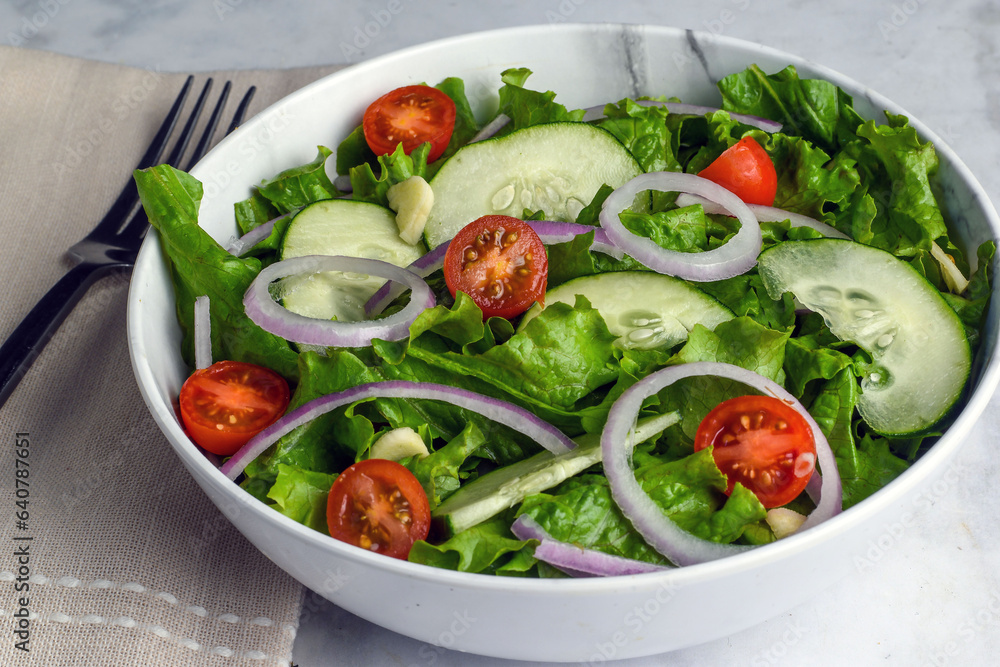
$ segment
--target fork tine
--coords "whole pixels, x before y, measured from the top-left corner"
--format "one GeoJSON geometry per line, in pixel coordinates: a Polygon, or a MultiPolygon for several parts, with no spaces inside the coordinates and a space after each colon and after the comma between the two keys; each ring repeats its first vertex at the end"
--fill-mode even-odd
{"type": "Polygon", "coordinates": [[[217,127],[232,86],[231,81],[227,81],[224,86],[219,98],[211,114],[201,137],[188,161],[185,171],[190,171],[195,164],[204,156],[213,137],[217,127]]]}
{"type": "Polygon", "coordinates": [[[146,153],[139,162],[139,169],[150,167],[157,163],[168,142],[169,138],[180,115],[181,110],[194,81],[194,75],[189,75],[181,91],[156,135],[146,153]]]}
{"type": "MultiPolygon", "coordinates": [[[[142,169],[154,165],[159,159],[165,148],[174,129],[194,80],[194,76],[189,76],[164,120],[146,151],[138,163],[137,169],[142,169]]],[[[129,178],[125,186],[102,220],[95,227],[90,236],[93,240],[106,240],[99,237],[107,235],[112,237],[118,230],[119,223],[134,207],[138,201],[138,192],[134,180],[129,178]]]]}
{"type": "MultiPolygon", "coordinates": [[[[231,88],[231,82],[227,81],[217,103],[214,108],[203,133],[197,144],[185,170],[189,171],[205,154],[216,130],[231,88]]],[[[148,219],[143,209],[139,208],[118,237],[118,242],[123,245],[127,245],[142,238],[148,229],[148,219]]],[[[227,131],[227,135],[242,123],[256,90],[256,86],[251,86],[240,101],[227,131]]],[[[199,104],[193,113],[197,114],[203,101],[200,97],[199,104]]],[[[190,121],[185,125],[185,130],[189,129],[190,121]]]]}
{"type": "Polygon", "coordinates": [[[166,163],[172,166],[178,166],[189,143],[194,133],[195,128],[205,104],[213,83],[213,81],[210,77],[205,83],[201,92],[178,138],[174,148],[166,159],[166,163]]]}
{"type": "Polygon", "coordinates": [[[235,113],[232,121],[227,131],[227,135],[233,132],[243,121],[256,90],[256,86],[251,86],[239,104],[235,113]]]}

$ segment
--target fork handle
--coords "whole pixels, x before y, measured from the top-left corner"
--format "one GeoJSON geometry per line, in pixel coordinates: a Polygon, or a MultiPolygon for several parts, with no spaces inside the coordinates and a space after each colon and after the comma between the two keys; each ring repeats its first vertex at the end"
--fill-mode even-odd
{"type": "Polygon", "coordinates": [[[90,286],[113,266],[84,263],[72,268],[45,294],[0,347],[0,406],[2,406],[62,323],[90,286]]]}

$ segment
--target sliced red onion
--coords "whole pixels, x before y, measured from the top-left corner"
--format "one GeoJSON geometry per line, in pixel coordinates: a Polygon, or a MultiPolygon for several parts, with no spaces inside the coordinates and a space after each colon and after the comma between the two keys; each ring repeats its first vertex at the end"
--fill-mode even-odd
{"type": "MultiPolygon", "coordinates": [[[[665,106],[671,114],[692,115],[704,115],[720,111],[719,107],[715,107],[651,100],[632,100],[637,104],[643,106],[665,106]]],[[[755,127],[769,133],[779,132],[782,127],[781,123],[756,116],[738,113],[728,112],[731,118],[747,125],[755,127]]],[[[582,120],[586,122],[598,120],[605,117],[604,109],[606,105],[601,105],[588,108],[582,120]]]]}
{"type": "Polygon", "coordinates": [[[512,533],[520,540],[536,539],[540,544],[535,548],[534,555],[537,559],[546,562],[569,575],[576,577],[601,576],[619,576],[661,571],[669,568],[654,564],[609,554],[593,549],[589,549],[554,539],[533,518],[526,514],[521,514],[511,526],[512,533]]]}
{"type": "Polygon", "coordinates": [[[740,198],[720,185],[694,174],[667,172],[651,172],[637,176],[612,192],[605,201],[600,214],[600,222],[612,243],[649,268],[660,273],[694,281],[714,281],[732,277],[746,272],[754,266],[762,246],[761,230],[754,215],[740,198]],[[619,213],[632,205],[637,195],[647,190],[655,190],[699,195],[722,206],[740,221],[740,230],[722,246],[708,251],[689,253],[664,249],[650,239],[631,234],[620,221],[619,213]]]}
{"type": "Polygon", "coordinates": [[[238,257],[242,256],[259,243],[269,237],[276,222],[294,214],[292,213],[286,213],[260,225],[241,237],[231,240],[227,247],[227,251],[238,257]]]}
{"type": "Polygon", "coordinates": [[[244,302],[247,316],[263,329],[293,342],[314,345],[344,347],[362,347],[370,345],[374,338],[391,341],[407,338],[409,326],[423,310],[436,304],[433,293],[427,284],[418,276],[407,270],[383,261],[350,257],[311,255],[280,261],[270,265],[261,271],[245,293],[244,302]],[[398,312],[380,320],[353,322],[330,321],[307,317],[287,310],[274,301],[269,290],[269,285],[276,280],[295,275],[311,274],[326,271],[335,271],[377,276],[402,283],[409,287],[413,295],[408,304],[398,312]]]}
{"type": "Polygon", "coordinates": [[[544,244],[549,245],[567,242],[580,235],[593,232],[594,238],[591,246],[591,250],[605,254],[617,259],[623,259],[624,251],[612,243],[604,227],[597,227],[589,225],[568,222],[554,221],[526,221],[528,225],[532,227],[544,244]]]}
{"type": "Polygon", "coordinates": [[[829,444],[815,420],[795,398],[778,384],[753,372],[734,365],[712,362],[697,362],[668,367],[653,373],[626,390],[612,406],[601,439],[603,465],[614,499],[623,513],[648,543],[672,562],[681,566],[706,562],[742,552],[753,547],[743,545],[721,544],[701,539],[677,526],[641,488],[631,468],[632,437],[637,415],[645,399],[682,378],[706,375],[727,378],[747,385],[783,401],[801,413],[813,431],[819,465],[823,472],[819,503],[799,530],[805,530],[837,514],[842,508],[842,487],[835,459],[829,444]]]}
{"type": "Polygon", "coordinates": [[[221,467],[221,472],[231,479],[236,479],[246,466],[280,438],[295,428],[339,407],[374,398],[424,399],[445,401],[479,414],[493,421],[511,427],[556,454],[568,451],[577,445],[559,430],[528,411],[511,403],[447,385],[405,381],[400,380],[362,384],[340,392],[319,397],[291,411],[250,440],[221,467]]]}
{"type": "Polygon", "coordinates": [[[212,365],[213,356],[212,351],[210,314],[210,298],[206,295],[195,298],[194,303],[193,333],[194,345],[195,365],[198,370],[203,369],[212,365]]]}
{"type": "MultiPolygon", "coordinates": [[[[749,204],[747,206],[759,222],[780,222],[788,220],[792,227],[808,227],[830,238],[851,239],[848,235],[827,224],[808,216],[778,208],[763,205],[749,204]]],[[[680,194],[675,201],[679,207],[689,206],[695,204],[702,204],[706,213],[722,215],[731,215],[731,213],[723,207],[702,197],[689,194],[680,194]]]]}
{"type": "MultiPolygon", "coordinates": [[[[364,307],[366,315],[370,316],[380,313],[393,301],[407,289],[402,283],[390,281],[379,288],[366,303],[364,307]]],[[[409,265],[405,268],[421,278],[425,278],[438,270],[442,268],[448,246],[447,242],[438,246],[409,265]]]]}
{"type": "MultiPolygon", "coordinates": [[[[579,235],[594,231],[594,239],[591,245],[592,250],[620,259],[624,256],[623,252],[612,244],[603,228],[574,223],[555,221],[526,221],[536,232],[545,245],[567,242],[579,235]]],[[[445,242],[405,267],[423,279],[442,268],[446,251],[450,242],[445,242]]],[[[365,313],[370,316],[381,312],[393,301],[405,291],[405,287],[399,283],[387,282],[365,303],[365,313]]]]}
{"type": "Polygon", "coordinates": [[[480,131],[469,140],[469,144],[484,140],[490,138],[509,123],[511,119],[509,116],[501,113],[484,126],[480,131]]]}

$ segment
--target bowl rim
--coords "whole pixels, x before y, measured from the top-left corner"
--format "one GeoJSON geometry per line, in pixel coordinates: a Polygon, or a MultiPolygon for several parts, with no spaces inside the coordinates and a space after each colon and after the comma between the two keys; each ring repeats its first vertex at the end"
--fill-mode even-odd
{"type": "MultiPolygon", "coordinates": [[[[937,443],[897,478],[865,500],[809,530],[744,552],[709,562],[650,573],[612,577],[546,580],[496,576],[448,570],[390,558],[342,543],[269,508],[224,476],[208,457],[184,436],[171,406],[163,404],[155,389],[151,369],[142,360],[147,353],[141,336],[142,286],[136,278],[144,267],[163,261],[155,229],[143,244],[129,288],[127,311],[127,334],[131,361],[140,392],[155,421],[187,467],[196,469],[260,520],[271,523],[320,549],[357,564],[368,565],[420,581],[454,585],[471,590],[489,591],[501,589],[517,592],[579,594],[610,592],[630,585],[684,585],[756,569],[761,563],[784,560],[844,534],[856,523],[864,522],[913,492],[954,454],[986,407],[1000,381],[1000,363],[985,364],[959,415],[937,443]]],[[[847,90],[861,91],[872,107],[905,115],[923,140],[933,142],[938,153],[969,190],[989,224],[994,240],[1000,235],[1000,218],[981,184],[955,152],[937,134],[897,104],[859,82],[811,60],[763,44],[729,36],[670,26],[609,23],[563,23],[556,25],[530,25],[479,31],[426,42],[350,65],[302,87],[257,113],[239,129],[248,131],[278,109],[307,97],[320,87],[335,86],[340,79],[359,76],[395,61],[429,51],[445,49],[487,37],[530,37],[555,30],[568,33],[641,31],[644,37],[686,37],[691,44],[716,44],[731,50],[760,53],[815,74],[847,90]]],[[[205,159],[239,138],[239,131],[220,141],[205,159]]]]}

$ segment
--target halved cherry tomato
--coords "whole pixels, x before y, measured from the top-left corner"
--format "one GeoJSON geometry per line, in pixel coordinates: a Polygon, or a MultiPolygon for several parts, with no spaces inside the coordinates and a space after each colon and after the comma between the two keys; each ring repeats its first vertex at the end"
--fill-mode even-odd
{"type": "Polygon", "coordinates": [[[228,456],[233,454],[252,437],[281,417],[289,403],[290,395],[288,384],[281,376],[267,368],[248,363],[232,361],[220,361],[206,368],[195,371],[182,386],[179,399],[181,418],[190,437],[203,448],[218,455],[228,456]]]}
{"type": "Polygon", "coordinates": [[[431,147],[427,160],[432,163],[445,151],[453,132],[456,115],[456,106],[449,96],[433,87],[422,85],[412,85],[396,89],[377,99],[367,109],[363,118],[363,130],[367,144],[376,155],[392,154],[401,142],[404,152],[408,154],[425,142],[431,142],[431,147]]]}
{"type": "Polygon", "coordinates": [[[700,424],[695,437],[695,452],[712,445],[715,462],[728,479],[727,494],[731,494],[737,481],[754,493],[766,508],[780,507],[794,499],[804,490],[815,468],[816,450],[812,430],[801,414],[784,402],[771,396],[749,395],[727,400],[715,407],[700,424]]]}
{"type": "Polygon", "coordinates": [[[548,263],[544,245],[533,229],[525,222],[516,218],[500,215],[489,215],[477,219],[460,230],[450,243],[444,258],[444,274],[447,286],[454,297],[459,290],[465,293],[483,310],[484,318],[494,316],[511,318],[522,313],[536,301],[541,302],[546,289],[548,263]]]}
{"type": "Polygon", "coordinates": [[[327,525],[332,537],[365,549],[397,558],[406,559],[414,542],[427,538],[430,525],[430,512],[428,499],[420,483],[410,471],[399,463],[384,459],[367,459],[351,465],[335,479],[330,491],[327,504],[327,525]]]}
{"type": "Polygon", "coordinates": [[[746,203],[773,206],[777,188],[777,175],[773,162],[765,150],[753,138],[746,136],[725,151],[698,175],[721,185],[741,198],[746,203]]]}

